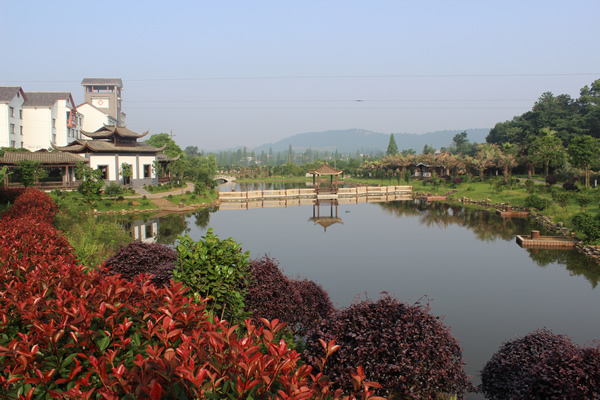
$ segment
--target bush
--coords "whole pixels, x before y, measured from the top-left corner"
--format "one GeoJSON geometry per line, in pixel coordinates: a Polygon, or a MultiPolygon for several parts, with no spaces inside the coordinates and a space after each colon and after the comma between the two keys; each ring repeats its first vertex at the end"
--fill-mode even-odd
{"type": "Polygon", "coordinates": [[[115,197],[123,194],[123,191],[122,186],[114,182],[110,182],[105,188],[104,190],[104,194],[111,197],[115,197]]]}
{"type": "Polygon", "coordinates": [[[352,384],[346,375],[352,364],[364,365],[366,378],[376,380],[385,388],[385,394],[395,398],[434,399],[445,393],[455,393],[459,396],[471,387],[463,368],[464,364],[460,347],[449,331],[438,318],[431,315],[428,307],[401,303],[385,294],[378,302],[367,300],[354,304],[348,308],[330,315],[307,337],[307,349],[304,354],[310,364],[314,364],[320,347],[319,338],[325,341],[334,340],[343,347],[331,358],[332,363],[325,369],[325,373],[338,385],[344,388],[351,388],[352,384]]]}
{"type": "Polygon", "coordinates": [[[306,279],[301,279],[292,281],[292,286],[295,292],[297,292],[300,300],[293,308],[295,318],[290,321],[293,325],[293,332],[301,336],[306,336],[311,330],[315,329],[322,320],[334,312],[334,307],[327,292],[318,284],[313,281],[306,279]]]}
{"type": "Polygon", "coordinates": [[[568,191],[574,191],[578,192],[579,190],[579,189],[575,183],[567,181],[563,184],[563,188],[568,191]]]}
{"type": "Polygon", "coordinates": [[[552,175],[550,175],[545,178],[546,185],[550,186],[555,185],[558,181],[556,177],[552,175]]]}
{"type": "MultiPolygon", "coordinates": [[[[69,243],[51,224],[54,206],[50,198],[40,191],[24,191],[0,220],[0,277],[2,292],[0,299],[0,399],[43,398],[169,399],[202,398],[297,398],[299,393],[306,398],[324,399],[334,397],[327,377],[305,365],[301,365],[298,353],[271,339],[281,328],[280,323],[264,321],[261,328],[247,324],[243,335],[237,335],[227,323],[209,318],[202,303],[197,303],[188,298],[181,282],[162,289],[140,281],[132,283],[109,273],[105,267],[87,269],[74,258],[69,243]]],[[[323,345],[326,354],[322,359],[325,364],[338,347],[333,342],[323,345]]],[[[370,387],[360,367],[355,375],[359,385],[370,387]]]]}
{"type": "Polygon", "coordinates": [[[233,323],[242,322],[247,315],[244,312],[244,298],[248,282],[249,252],[243,253],[239,244],[231,238],[220,240],[210,227],[202,240],[196,242],[187,235],[178,237],[179,242],[176,247],[178,261],[173,273],[174,280],[184,283],[198,299],[207,299],[207,305],[210,312],[233,323]]]}
{"type": "Polygon", "coordinates": [[[532,195],[527,196],[524,201],[526,207],[529,208],[534,208],[540,211],[542,211],[546,208],[548,204],[547,200],[536,195],[532,194],[532,195]]]}
{"type": "Polygon", "coordinates": [[[164,287],[169,285],[169,282],[172,278],[172,273],[177,257],[176,252],[168,246],[156,243],[144,243],[140,241],[135,241],[118,249],[113,256],[108,259],[105,264],[112,274],[119,274],[128,281],[132,281],[141,274],[145,274],[152,275],[148,280],[157,287],[164,287]]]}
{"type": "Polygon", "coordinates": [[[124,199],[125,198],[121,195],[117,197],[117,201],[123,201],[124,199]]]}
{"type": "Polygon", "coordinates": [[[585,213],[579,213],[573,216],[572,221],[576,228],[583,233],[586,237],[588,242],[594,242],[600,238],[600,217],[598,216],[594,217],[584,212],[585,213]]]}
{"type": "Polygon", "coordinates": [[[458,185],[462,183],[463,182],[463,178],[461,177],[456,177],[452,179],[452,183],[456,185],[458,185]]]}
{"type": "Polygon", "coordinates": [[[529,179],[528,178],[525,182],[525,186],[528,193],[532,195],[534,193],[535,189],[535,184],[533,180],[529,179]]]}
{"type": "Polygon", "coordinates": [[[550,330],[541,329],[515,340],[506,342],[493,356],[484,367],[481,373],[481,388],[487,399],[588,399],[597,398],[600,394],[600,370],[597,362],[600,351],[596,349],[581,349],[566,336],[553,334],[550,330]]]}
{"type": "Polygon", "coordinates": [[[591,204],[594,199],[592,195],[590,193],[582,192],[584,193],[580,193],[575,197],[576,201],[581,208],[584,213],[586,209],[589,204],[591,204]]]}

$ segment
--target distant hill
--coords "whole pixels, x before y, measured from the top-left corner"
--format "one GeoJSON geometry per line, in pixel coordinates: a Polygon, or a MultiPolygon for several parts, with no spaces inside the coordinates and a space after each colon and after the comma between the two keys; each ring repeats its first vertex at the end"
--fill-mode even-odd
{"type": "MultiPolygon", "coordinates": [[[[291,143],[294,152],[300,153],[309,148],[313,150],[336,152],[336,148],[339,153],[351,154],[357,151],[364,154],[375,153],[386,150],[389,142],[390,135],[361,129],[348,129],[346,130],[334,130],[319,132],[310,132],[297,134],[274,143],[269,143],[258,146],[253,149],[259,155],[263,150],[267,154],[270,148],[275,152],[288,150],[291,143]]],[[[452,142],[453,137],[464,130],[446,130],[421,134],[401,133],[393,133],[399,150],[413,149],[419,154],[426,144],[435,148],[448,147],[452,142]]],[[[470,142],[484,143],[490,129],[479,128],[481,129],[466,129],[468,138],[470,142]]]]}

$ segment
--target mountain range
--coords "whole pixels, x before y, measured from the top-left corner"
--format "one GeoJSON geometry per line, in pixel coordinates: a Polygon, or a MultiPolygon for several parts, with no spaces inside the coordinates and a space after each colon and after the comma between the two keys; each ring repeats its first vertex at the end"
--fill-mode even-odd
{"type": "MultiPolygon", "coordinates": [[[[253,149],[257,155],[263,152],[268,153],[271,148],[273,152],[288,151],[290,144],[295,153],[300,153],[309,148],[313,150],[333,152],[337,151],[343,154],[351,154],[358,151],[363,154],[369,154],[386,151],[391,135],[362,129],[347,129],[345,130],[332,130],[320,132],[309,132],[297,134],[273,143],[269,143],[258,146],[253,149]]],[[[407,133],[393,133],[399,151],[413,149],[419,154],[426,144],[436,149],[450,146],[455,135],[466,130],[445,130],[421,134],[407,133]]],[[[480,128],[476,129],[466,129],[468,140],[473,143],[484,143],[486,137],[489,133],[490,128],[480,128]]]]}

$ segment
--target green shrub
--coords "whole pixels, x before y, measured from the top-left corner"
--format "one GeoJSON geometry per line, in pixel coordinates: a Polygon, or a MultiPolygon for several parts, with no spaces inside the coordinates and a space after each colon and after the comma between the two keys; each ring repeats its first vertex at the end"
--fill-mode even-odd
{"type": "Polygon", "coordinates": [[[527,208],[534,208],[540,211],[542,211],[546,208],[548,204],[547,200],[536,195],[531,195],[526,197],[524,201],[527,208]]]}
{"type": "Polygon", "coordinates": [[[535,184],[533,180],[529,179],[528,178],[525,182],[525,186],[526,190],[529,194],[533,194],[535,190],[535,184]]]}
{"type": "Polygon", "coordinates": [[[123,190],[121,186],[115,182],[111,182],[105,187],[104,191],[105,195],[112,197],[115,197],[123,194],[123,190]]]}
{"type": "Polygon", "coordinates": [[[173,197],[172,193],[171,195],[170,193],[167,197],[168,199],[172,199],[173,197]]]}
{"type": "Polygon", "coordinates": [[[208,299],[207,309],[215,315],[234,323],[242,322],[248,316],[244,311],[244,298],[248,284],[249,252],[243,253],[239,244],[231,238],[224,240],[219,239],[213,232],[211,227],[202,239],[196,242],[187,235],[178,237],[179,242],[176,247],[178,255],[178,262],[173,273],[174,280],[181,282],[188,287],[197,299],[208,299]]]}
{"type": "Polygon", "coordinates": [[[586,236],[588,242],[594,242],[600,238],[600,217],[594,217],[589,214],[585,213],[579,213],[572,217],[572,222],[578,230],[586,236]]]}
{"type": "Polygon", "coordinates": [[[117,197],[117,201],[123,201],[124,199],[125,198],[121,195],[117,197]]]}
{"type": "Polygon", "coordinates": [[[128,203],[128,206],[133,206],[133,201],[128,201],[127,205],[128,203]]]}

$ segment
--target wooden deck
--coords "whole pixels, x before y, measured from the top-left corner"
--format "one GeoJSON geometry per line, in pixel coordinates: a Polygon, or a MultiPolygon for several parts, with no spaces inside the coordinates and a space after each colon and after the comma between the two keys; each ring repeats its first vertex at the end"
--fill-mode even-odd
{"type": "Polygon", "coordinates": [[[339,188],[337,192],[320,190],[318,193],[315,188],[305,189],[267,190],[248,191],[240,192],[219,192],[218,197],[219,202],[223,203],[228,202],[244,202],[257,201],[282,200],[284,201],[296,199],[338,199],[360,197],[386,197],[398,195],[406,195],[412,193],[412,186],[385,186],[381,187],[361,186],[360,187],[344,188],[339,188]]]}

